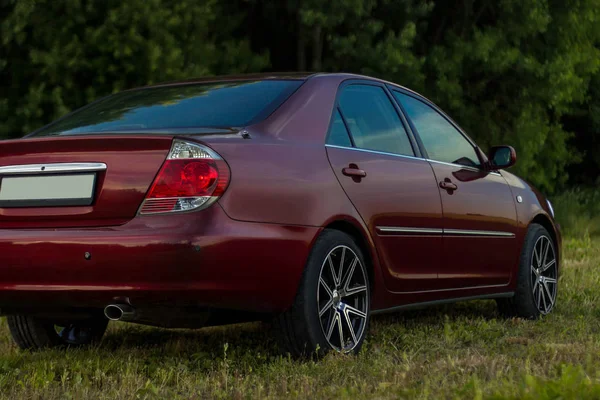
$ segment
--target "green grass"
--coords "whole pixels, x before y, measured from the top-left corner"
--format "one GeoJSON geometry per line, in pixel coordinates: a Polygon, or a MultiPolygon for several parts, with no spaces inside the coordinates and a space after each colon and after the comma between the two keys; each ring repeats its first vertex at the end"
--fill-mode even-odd
{"type": "Polygon", "coordinates": [[[182,398],[275,398],[288,397],[318,399],[325,398],[512,398],[517,399],[600,398],[600,239],[566,239],[564,264],[560,281],[558,304],[553,314],[538,321],[508,320],[499,318],[493,301],[470,302],[373,318],[368,340],[359,356],[330,355],[319,361],[296,361],[278,355],[267,326],[258,323],[191,331],[171,331],[124,324],[112,324],[103,342],[95,348],[60,351],[21,352],[12,344],[4,319],[0,327],[0,396],[6,398],[182,398]]]}
{"type": "Polygon", "coordinates": [[[584,238],[587,236],[596,236],[600,235],[600,189],[590,188],[576,188],[564,191],[551,198],[556,212],[556,217],[562,228],[563,234],[570,237],[584,238]]]}

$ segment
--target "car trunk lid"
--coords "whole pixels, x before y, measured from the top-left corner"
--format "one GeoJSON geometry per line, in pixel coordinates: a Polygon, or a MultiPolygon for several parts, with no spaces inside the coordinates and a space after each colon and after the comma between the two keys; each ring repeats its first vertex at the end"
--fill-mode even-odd
{"type": "Polygon", "coordinates": [[[17,228],[96,227],[123,224],[134,217],[147,191],[168,153],[173,139],[173,135],[142,135],[122,136],[114,135],[66,136],[0,141],[0,229],[17,228]]]}

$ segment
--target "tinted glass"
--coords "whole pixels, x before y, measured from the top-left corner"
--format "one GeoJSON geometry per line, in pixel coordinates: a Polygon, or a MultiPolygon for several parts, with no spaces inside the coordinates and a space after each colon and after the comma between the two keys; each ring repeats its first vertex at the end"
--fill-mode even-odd
{"type": "Polygon", "coordinates": [[[413,156],[414,152],[399,116],[389,98],[381,87],[365,85],[351,85],[344,88],[339,101],[341,110],[350,131],[356,147],[373,150],[413,156]]]}
{"type": "Polygon", "coordinates": [[[434,109],[428,105],[412,97],[399,92],[393,91],[394,95],[403,106],[408,116],[416,128],[430,159],[445,162],[469,166],[479,166],[480,163],[474,148],[461,133],[440,114],[434,109]]]}
{"type": "Polygon", "coordinates": [[[261,115],[265,117],[284,101],[288,96],[303,83],[298,80],[266,80],[262,81],[226,82],[158,87],[123,92],[113,95],[75,113],[37,133],[36,136],[42,136],[64,134],[83,134],[87,132],[102,132],[136,130],[147,130],[209,127],[242,127],[261,115]]]}
{"type": "Polygon", "coordinates": [[[501,148],[497,148],[493,157],[493,161],[494,165],[501,167],[509,165],[511,162],[511,152],[512,154],[511,148],[507,147],[499,147],[501,148]]]}
{"type": "Polygon", "coordinates": [[[330,144],[339,146],[350,147],[352,146],[349,135],[344,123],[338,110],[336,109],[330,129],[329,135],[327,143],[330,144]]]}

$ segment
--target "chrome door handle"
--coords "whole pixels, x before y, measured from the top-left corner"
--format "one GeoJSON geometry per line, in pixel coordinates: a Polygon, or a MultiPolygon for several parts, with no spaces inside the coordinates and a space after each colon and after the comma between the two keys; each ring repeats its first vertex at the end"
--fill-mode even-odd
{"type": "Polygon", "coordinates": [[[346,176],[363,178],[367,176],[366,172],[363,170],[356,168],[351,167],[347,167],[342,169],[342,173],[346,176]]]}
{"type": "Polygon", "coordinates": [[[453,191],[458,189],[458,186],[455,184],[451,182],[449,178],[444,179],[446,180],[440,182],[439,184],[440,188],[445,189],[443,190],[453,191]]]}

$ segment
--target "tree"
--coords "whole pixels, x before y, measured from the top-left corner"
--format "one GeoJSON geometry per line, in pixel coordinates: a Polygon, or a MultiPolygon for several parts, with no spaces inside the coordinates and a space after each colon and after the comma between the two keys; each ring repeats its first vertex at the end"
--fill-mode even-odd
{"type": "Polygon", "coordinates": [[[568,170],[570,179],[569,183],[575,185],[594,185],[597,187],[600,183],[600,73],[596,73],[592,79],[589,86],[589,91],[586,97],[586,101],[574,110],[565,115],[562,120],[562,124],[567,131],[574,133],[569,142],[572,147],[578,151],[582,159],[580,163],[574,163],[569,166],[568,170]]]}
{"type": "Polygon", "coordinates": [[[484,146],[508,142],[515,146],[519,155],[516,171],[533,182],[548,193],[566,182],[565,166],[577,157],[567,144],[571,134],[561,126],[561,117],[585,100],[591,77],[600,67],[600,57],[598,28],[600,15],[596,12],[600,5],[599,0],[568,0],[562,1],[542,0],[462,1],[437,2],[425,36],[433,43],[427,50],[426,75],[431,79],[426,91],[444,107],[484,146]]]}
{"type": "Polygon", "coordinates": [[[247,39],[233,37],[232,33],[238,20],[235,16],[223,15],[219,0],[191,0],[61,0],[0,0],[0,12],[6,16],[0,27],[0,136],[17,137],[99,97],[124,89],[164,81],[208,75],[261,70],[268,64],[268,55],[252,53],[247,39]]]}
{"type": "Polygon", "coordinates": [[[484,149],[496,144],[511,144],[516,147],[519,158],[515,171],[549,193],[565,184],[568,177],[564,167],[578,159],[578,154],[569,144],[570,133],[562,127],[561,117],[574,111],[585,101],[592,76],[600,70],[600,25],[600,0],[533,0],[529,1],[513,0],[494,1],[458,0],[419,1],[404,0],[400,1],[378,1],[368,14],[356,14],[348,27],[339,24],[326,46],[330,49],[324,64],[333,70],[347,70],[377,76],[403,84],[423,93],[447,111],[484,149]]]}
{"type": "Polygon", "coordinates": [[[17,136],[98,97],[128,87],[186,77],[270,69],[280,71],[305,69],[362,73],[397,82],[424,94],[450,114],[484,149],[495,144],[515,145],[519,160],[514,171],[548,193],[567,184],[567,166],[572,173],[582,173],[572,164],[583,158],[582,166],[600,174],[599,148],[600,52],[600,0],[226,0],[58,0],[0,0],[0,13],[7,16],[0,25],[0,136],[17,136]]]}

